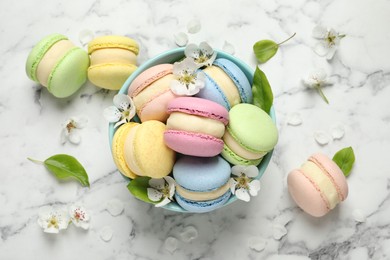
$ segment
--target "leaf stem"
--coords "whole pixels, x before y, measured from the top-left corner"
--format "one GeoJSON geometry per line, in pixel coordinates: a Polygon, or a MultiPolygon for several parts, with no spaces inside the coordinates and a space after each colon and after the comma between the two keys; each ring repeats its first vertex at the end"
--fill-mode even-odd
{"type": "Polygon", "coordinates": [[[316,86],[315,88],[316,88],[319,94],[326,103],[329,104],[329,102],[322,90],[320,86],[316,86]]]}
{"type": "Polygon", "coordinates": [[[35,163],[40,164],[44,164],[44,162],[42,161],[36,160],[29,157],[27,157],[27,159],[35,163]]]}
{"type": "Polygon", "coordinates": [[[283,41],[277,44],[278,45],[280,46],[281,45],[293,38],[296,34],[295,32],[294,34],[290,36],[290,37],[283,41]]]}

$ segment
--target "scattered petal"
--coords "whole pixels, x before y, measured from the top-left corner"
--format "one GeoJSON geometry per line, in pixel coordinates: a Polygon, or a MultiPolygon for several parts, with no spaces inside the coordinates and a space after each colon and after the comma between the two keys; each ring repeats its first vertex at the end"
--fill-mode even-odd
{"type": "Polygon", "coordinates": [[[285,226],[277,224],[274,224],[273,227],[273,237],[275,240],[279,240],[284,236],[287,234],[287,228],[286,230],[285,226]]]}
{"type": "Polygon", "coordinates": [[[235,191],[235,194],[237,198],[246,202],[249,202],[250,200],[250,196],[247,190],[243,188],[240,188],[235,191]]]}
{"type": "Polygon", "coordinates": [[[266,246],[266,242],[263,238],[257,237],[251,237],[248,241],[248,247],[253,250],[257,252],[260,252],[264,250],[266,246]]]}
{"type": "Polygon", "coordinates": [[[362,223],[366,221],[366,217],[360,209],[356,209],[354,210],[353,210],[352,214],[355,221],[358,222],[362,223]]]}
{"type": "Polygon", "coordinates": [[[223,46],[222,49],[225,52],[229,54],[234,55],[235,51],[235,49],[233,45],[226,41],[225,41],[223,46]]]}
{"type": "Polygon", "coordinates": [[[302,119],[299,113],[294,113],[290,115],[289,115],[287,120],[287,124],[293,126],[298,126],[302,124],[302,119]]]}
{"type": "Polygon", "coordinates": [[[122,201],[116,198],[114,198],[107,202],[106,208],[109,213],[113,216],[117,216],[121,214],[122,213],[124,209],[124,205],[122,201]]]}
{"type": "Polygon", "coordinates": [[[322,131],[317,131],[314,133],[314,137],[317,143],[323,146],[324,145],[328,144],[330,142],[330,138],[328,134],[322,131]]]}
{"type": "Polygon", "coordinates": [[[172,254],[177,250],[178,246],[178,240],[176,238],[172,237],[168,237],[164,242],[164,244],[163,246],[165,250],[172,254]]]}
{"type": "Polygon", "coordinates": [[[81,31],[80,30],[79,37],[79,42],[80,42],[82,46],[86,46],[89,42],[95,38],[94,33],[93,31],[86,29],[81,31]]]}
{"type": "Polygon", "coordinates": [[[90,218],[89,214],[86,209],[82,206],[78,204],[74,204],[69,207],[69,212],[70,218],[72,222],[76,227],[80,227],[86,230],[89,228],[89,224],[90,218]]]}
{"type": "Polygon", "coordinates": [[[112,239],[113,233],[113,231],[111,227],[107,226],[103,227],[99,232],[100,237],[104,242],[108,242],[112,239]]]}
{"type": "Polygon", "coordinates": [[[186,45],[187,45],[188,41],[188,37],[185,33],[181,32],[180,32],[176,34],[175,33],[174,37],[176,45],[180,46],[178,47],[182,47],[186,45]]]}
{"type": "Polygon", "coordinates": [[[342,139],[345,133],[344,127],[340,125],[333,127],[331,131],[332,136],[334,140],[337,140],[342,139]]]}
{"type": "Polygon", "coordinates": [[[189,21],[187,25],[187,27],[188,33],[193,34],[198,33],[200,31],[201,27],[200,21],[198,19],[194,19],[190,21],[189,21]]]}
{"type": "Polygon", "coordinates": [[[193,226],[186,226],[180,234],[181,239],[183,242],[188,243],[197,238],[198,237],[198,233],[197,229],[193,226]]]}

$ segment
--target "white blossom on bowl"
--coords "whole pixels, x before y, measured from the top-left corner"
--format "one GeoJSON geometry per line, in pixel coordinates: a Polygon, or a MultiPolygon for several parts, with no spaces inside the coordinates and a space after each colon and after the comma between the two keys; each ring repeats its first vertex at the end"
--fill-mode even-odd
{"type": "Polygon", "coordinates": [[[217,54],[207,42],[201,42],[198,47],[196,44],[190,44],[186,47],[184,52],[186,57],[189,58],[193,59],[194,61],[198,66],[198,68],[205,66],[211,66],[216,58],[217,54]]]}
{"type": "Polygon", "coordinates": [[[319,25],[314,28],[312,33],[313,37],[319,40],[319,41],[316,45],[314,50],[317,54],[321,56],[325,56],[328,60],[332,59],[337,49],[341,39],[346,36],[344,34],[340,34],[333,29],[331,28],[326,28],[322,26],[319,25]]]}
{"type": "Polygon", "coordinates": [[[237,165],[232,167],[232,174],[236,177],[233,177],[229,180],[231,192],[239,199],[248,202],[250,201],[250,196],[257,196],[258,192],[260,189],[260,181],[254,178],[258,176],[259,172],[257,167],[253,165],[247,166],[241,165],[237,165]]]}
{"type": "Polygon", "coordinates": [[[168,176],[158,179],[153,178],[149,180],[149,186],[152,188],[147,188],[147,193],[148,197],[151,201],[158,202],[160,202],[154,205],[157,207],[161,207],[166,205],[172,201],[173,200],[173,196],[175,192],[175,182],[173,178],[169,176],[168,176]]]}
{"type": "Polygon", "coordinates": [[[63,208],[59,209],[49,206],[45,206],[40,209],[40,210],[37,223],[42,228],[45,233],[51,233],[55,234],[59,233],[60,230],[67,229],[70,220],[69,216],[66,211],[67,210],[61,209],[63,208]]]}
{"type": "Polygon", "coordinates": [[[122,94],[118,94],[114,96],[113,100],[114,106],[107,107],[104,111],[103,114],[107,121],[111,123],[116,123],[113,128],[115,128],[122,124],[129,122],[134,117],[136,113],[136,109],[133,101],[128,95],[122,94]]]}
{"type": "Polygon", "coordinates": [[[82,206],[79,204],[74,204],[69,207],[69,213],[71,222],[77,227],[79,227],[85,230],[87,230],[89,227],[90,216],[86,209],[82,206]]]}
{"type": "Polygon", "coordinates": [[[326,103],[330,103],[322,91],[322,87],[334,84],[333,83],[328,77],[327,74],[324,69],[318,69],[316,70],[311,72],[308,77],[307,77],[302,80],[304,85],[309,88],[313,88],[317,90],[320,95],[326,103]]]}
{"type": "Polygon", "coordinates": [[[74,144],[79,144],[81,141],[81,136],[79,132],[79,130],[83,128],[87,125],[88,119],[84,117],[70,117],[69,119],[65,121],[62,125],[61,138],[61,143],[64,144],[68,141],[74,144]]]}
{"type": "Polygon", "coordinates": [[[173,66],[173,72],[174,78],[171,82],[171,86],[170,87],[172,92],[177,95],[184,95],[191,96],[197,94],[205,85],[205,76],[203,72],[199,70],[197,64],[190,58],[186,58],[180,62],[175,62],[173,66]]]}

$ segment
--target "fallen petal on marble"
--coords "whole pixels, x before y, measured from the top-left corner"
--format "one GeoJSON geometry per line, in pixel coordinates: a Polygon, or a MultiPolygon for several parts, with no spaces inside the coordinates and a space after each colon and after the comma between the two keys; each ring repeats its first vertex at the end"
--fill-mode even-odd
{"type": "Polygon", "coordinates": [[[172,237],[168,237],[164,242],[164,244],[163,246],[165,250],[172,254],[177,250],[178,246],[178,240],[176,238],[172,237]]]}
{"type": "Polygon", "coordinates": [[[107,226],[106,226],[102,228],[99,232],[100,237],[103,241],[108,242],[112,239],[113,233],[113,231],[111,227],[107,226]]]}
{"type": "Polygon", "coordinates": [[[287,120],[287,124],[293,126],[298,126],[302,124],[302,119],[299,113],[293,113],[289,115],[287,120]]]}
{"type": "Polygon", "coordinates": [[[180,46],[178,47],[182,47],[186,45],[187,45],[188,41],[188,37],[185,33],[181,32],[180,32],[176,34],[175,33],[174,37],[176,45],[180,46]]]}
{"type": "Polygon", "coordinates": [[[182,241],[188,243],[197,238],[198,237],[198,233],[197,229],[193,226],[186,226],[180,234],[180,237],[182,241]]]}
{"type": "Polygon", "coordinates": [[[344,127],[340,125],[333,127],[331,131],[332,136],[334,140],[342,139],[345,133],[344,127]]]}
{"type": "Polygon", "coordinates": [[[86,46],[89,42],[95,38],[94,32],[90,30],[86,29],[81,31],[80,30],[79,36],[79,40],[82,46],[86,46]]]}
{"type": "Polygon", "coordinates": [[[122,213],[124,209],[124,205],[122,201],[118,199],[114,198],[107,202],[106,207],[107,211],[113,216],[117,216],[121,214],[122,213]]]}
{"type": "Polygon", "coordinates": [[[287,229],[282,225],[278,224],[274,224],[273,227],[273,237],[275,240],[279,240],[284,236],[287,234],[287,229]]]}
{"type": "Polygon", "coordinates": [[[233,45],[226,41],[225,41],[223,46],[222,49],[223,51],[228,53],[232,55],[235,53],[235,50],[233,45]]]}
{"type": "Polygon", "coordinates": [[[323,145],[321,146],[328,144],[330,142],[330,138],[328,134],[322,131],[316,131],[314,134],[314,138],[318,144],[323,145]]]}
{"type": "Polygon", "coordinates": [[[260,252],[264,250],[266,246],[266,242],[263,238],[257,237],[250,237],[248,241],[248,247],[253,250],[257,252],[260,252]]]}
{"type": "Polygon", "coordinates": [[[352,214],[355,221],[358,222],[362,223],[366,221],[366,217],[364,213],[359,209],[354,209],[356,210],[353,210],[352,214]]]}
{"type": "Polygon", "coordinates": [[[201,25],[199,20],[198,19],[194,19],[190,21],[189,21],[187,25],[187,29],[188,33],[193,34],[194,34],[200,31],[201,29],[201,25]]]}

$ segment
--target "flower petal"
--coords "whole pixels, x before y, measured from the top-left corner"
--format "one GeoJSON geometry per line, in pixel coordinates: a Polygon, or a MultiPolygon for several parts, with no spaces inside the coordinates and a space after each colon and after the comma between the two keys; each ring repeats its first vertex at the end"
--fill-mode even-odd
{"type": "Polygon", "coordinates": [[[320,25],[317,25],[319,26],[314,27],[312,31],[312,35],[314,38],[321,39],[325,39],[327,35],[328,31],[326,28],[320,25]]]}
{"type": "Polygon", "coordinates": [[[322,57],[326,56],[328,54],[329,50],[328,46],[327,46],[326,42],[322,41],[320,42],[318,42],[314,47],[314,52],[318,55],[322,57]]]}
{"type": "Polygon", "coordinates": [[[151,187],[156,189],[159,190],[163,189],[165,186],[165,180],[162,178],[151,178],[149,181],[149,186],[151,186],[151,187]]]}
{"type": "Polygon", "coordinates": [[[119,110],[115,106],[111,106],[106,108],[105,108],[103,112],[103,115],[106,120],[111,123],[119,121],[121,118],[121,114],[119,110]]]}
{"type": "Polygon", "coordinates": [[[249,188],[249,192],[251,196],[257,196],[259,189],[260,191],[261,185],[259,180],[254,180],[252,181],[248,184],[249,188]]]}
{"type": "Polygon", "coordinates": [[[72,130],[69,134],[68,139],[71,143],[75,144],[79,144],[81,141],[81,137],[77,130],[72,130]]]}
{"type": "Polygon", "coordinates": [[[131,101],[129,96],[124,94],[118,94],[114,96],[113,101],[114,104],[118,109],[125,110],[129,109],[131,102],[131,101]]]}
{"type": "Polygon", "coordinates": [[[237,190],[236,189],[235,194],[237,198],[246,202],[249,202],[250,201],[250,197],[247,190],[243,188],[241,188],[237,190]]]}
{"type": "Polygon", "coordinates": [[[117,122],[114,126],[114,128],[116,128],[121,125],[126,123],[127,121],[125,117],[123,120],[122,118],[122,120],[117,122]]]}
{"type": "Polygon", "coordinates": [[[69,136],[67,129],[65,128],[63,128],[61,132],[61,137],[60,135],[61,143],[61,144],[65,144],[66,143],[68,139],[68,134],[69,136]]]}
{"type": "Polygon", "coordinates": [[[237,165],[233,166],[231,170],[233,175],[238,176],[238,177],[242,175],[243,172],[244,174],[246,167],[247,166],[241,165],[237,165]]]}
{"type": "Polygon", "coordinates": [[[247,166],[244,170],[244,174],[250,178],[254,178],[258,176],[259,172],[258,168],[257,167],[253,165],[251,165],[247,166]]]}
{"type": "Polygon", "coordinates": [[[194,44],[188,44],[185,49],[184,53],[186,57],[192,58],[195,59],[199,57],[199,53],[198,46],[194,44]]]}
{"type": "Polygon", "coordinates": [[[229,179],[229,184],[231,192],[234,196],[235,193],[235,189],[238,182],[236,181],[232,178],[229,179]]]}
{"type": "Polygon", "coordinates": [[[187,90],[185,85],[181,84],[178,80],[172,80],[171,83],[170,88],[171,90],[174,94],[179,96],[186,95],[186,90],[187,90]]]}
{"type": "Polygon", "coordinates": [[[155,207],[162,207],[166,205],[172,201],[168,198],[166,196],[162,201],[156,204],[155,203],[155,207]]]}
{"type": "Polygon", "coordinates": [[[80,129],[84,128],[87,124],[88,123],[88,119],[86,117],[82,116],[78,117],[72,117],[71,120],[73,120],[73,123],[75,127],[76,128],[80,129]]]}
{"type": "Polygon", "coordinates": [[[333,47],[329,49],[327,55],[326,53],[326,58],[327,60],[331,60],[334,56],[336,52],[337,49],[334,45],[333,47]]]}
{"type": "Polygon", "coordinates": [[[152,201],[157,202],[155,201],[160,201],[163,196],[163,194],[159,191],[155,189],[151,188],[147,188],[147,192],[148,198],[152,201]]]}

